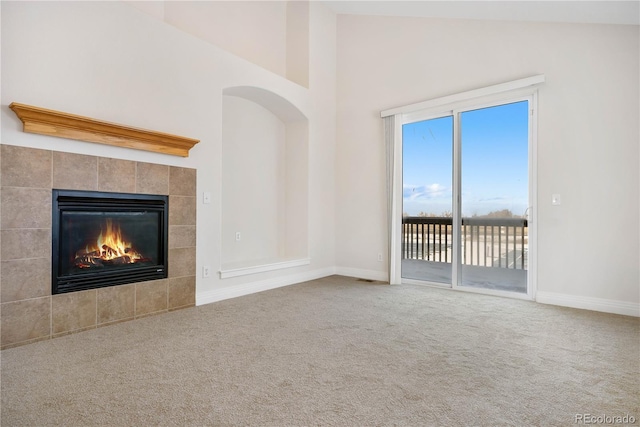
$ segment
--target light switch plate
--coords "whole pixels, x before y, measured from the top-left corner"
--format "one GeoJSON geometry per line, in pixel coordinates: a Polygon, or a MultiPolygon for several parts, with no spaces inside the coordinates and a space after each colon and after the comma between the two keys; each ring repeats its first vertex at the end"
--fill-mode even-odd
{"type": "Polygon", "coordinates": [[[553,194],[552,197],[552,202],[551,200],[552,205],[561,205],[561,198],[560,194],[553,194]]]}

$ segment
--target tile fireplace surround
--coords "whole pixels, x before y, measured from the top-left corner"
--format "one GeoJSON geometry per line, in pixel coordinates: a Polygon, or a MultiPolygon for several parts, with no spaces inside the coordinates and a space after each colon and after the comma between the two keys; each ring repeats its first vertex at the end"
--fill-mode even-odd
{"type": "Polygon", "coordinates": [[[1,144],[0,149],[0,292],[1,349],[8,348],[195,305],[196,207],[196,170],[170,166],[13,146],[1,144]],[[51,295],[51,217],[53,188],[77,190],[169,195],[169,249],[168,278],[56,295],[51,295]]]}

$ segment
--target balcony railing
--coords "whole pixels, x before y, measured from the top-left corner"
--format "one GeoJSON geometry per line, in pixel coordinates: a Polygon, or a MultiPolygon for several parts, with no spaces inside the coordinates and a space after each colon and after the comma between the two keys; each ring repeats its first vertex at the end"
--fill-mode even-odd
{"type": "MultiPolygon", "coordinates": [[[[526,270],[528,265],[528,220],[523,218],[491,218],[463,217],[461,230],[462,264],[469,265],[526,270]]],[[[403,230],[402,234],[403,252],[403,259],[414,259],[448,263],[452,262],[453,244],[453,219],[448,217],[403,217],[403,230]]]]}

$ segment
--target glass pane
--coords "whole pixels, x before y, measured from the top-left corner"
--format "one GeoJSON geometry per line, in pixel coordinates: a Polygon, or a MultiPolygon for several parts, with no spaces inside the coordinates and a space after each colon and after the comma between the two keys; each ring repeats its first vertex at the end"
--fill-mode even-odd
{"type": "Polygon", "coordinates": [[[462,215],[461,238],[461,276],[460,285],[523,293],[527,293],[527,273],[528,231],[526,218],[528,203],[528,101],[513,103],[461,113],[461,209],[462,215]]]}
{"type": "Polygon", "coordinates": [[[107,211],[102,212],[82,211],[62,211],[60,218],[60,275],[82,274],[89,271],[101,271],[132,268],[142,266],[159,264],[162,259],[160,240],[162,227],[160,211],[125,212],[107,211]]]}
{"type": "Polygon", "coordinates": [[[452,270],[452,183],[453,151],[453,116],[449,116],[403,125],[403,217],[402,278],[451,284],[452,270]]]}

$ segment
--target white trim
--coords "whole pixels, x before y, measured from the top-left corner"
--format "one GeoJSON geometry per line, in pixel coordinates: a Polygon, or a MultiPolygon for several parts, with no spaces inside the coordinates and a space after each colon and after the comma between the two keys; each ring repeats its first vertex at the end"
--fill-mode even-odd
{"type": "Polygon", "coordinates": [[[529,182],[529,199],[530,205],[528,208],[528,251],[527,292],[530,299],[535,300],[537,291],[538,251],[538,226],[537,222],[538,210],[538,193],[537,188],[538,176],[537,172],[538,160],[537,154],[538,150],[538,90],[536,89],[531,93],[529,104],[530,111],[529,126],[529,172],[528,176],[529,182]]]}
{"type": "Polygon", "coordinates": [[[391,115],[412,113],[411,112],[430,109],[482,97],[516,90],[540,84],[545,82],[545,75],[538,75],[521,79],[467,91],[404,106],[381,111],[381,117],[386,117],[391,115]]]}
{"type": "Polygon", "coordinates": [[[286,261],[263,264],[237,268],[221,270],[219,272],[221,280],[222,279],[271,271],[307,265],[310,265],[310,258],[299,259],[286,261]]]}
{"type": "Polygon", "coordinates": [[[406,113],[398,116],[402,118],[402,125],[409,124],[424,121],[431,120],[453,116],[453,110],[451,109],[436,108],[431,110],[420,110],[406,113]]]}
{"type": "Polygon", "coordinates": [[[453,153],[452,166],[452,198],[451,202],[452,210],[452,270],[450,288],[454,289],[458,289],[462,275],[462,260],[461,228],[462,220],[461,171],[462,164],[461,155],[462,146],[461,141],[461,128],[460,111],[453,110],[451,113],[453,127],[452,142],[453,153]]]}
{"type": "Polygon", "coordinates": [[[546,304],[603,312],[638,317],[640,317],[640,303],[589,297],[571,295],[548,292],[542,292],[538,291],[536,297],[536,302],[546,304]]]}
{"type": "Polygon", "coordinates": [[[403,204],[402,193],[403,195],[403,175],[402,177],[403,166],[402,117],[396,114],[394,125],[394,139],[393,143],[394,157],[392,187],[392,208],[390,222],[391,231],[390,238],[392,243],[390,246],[390,274],[387,278],[391,284],[401,284],[402,238],[402,226],[403,204]]]}
{"type": "Polygon", "coordinates": [[[243,284],[240,285],[230,286],[198,294],[196,298],[196,306],[247,295],[281,287],[292,285],[329,276],[334,275],[336,270],[334,266],[327,268],[296,274],[243,284]]]}
{"type": "Polygon", "coordinates": [[[425,286],[443,289],[451,290],[451,284],[447,283],[428,281],[418,280],[414,279],[402,278],[402,285],[408,284],[406,285],[412,285],[425,286]]]}
{"type": "Polygon", "coordinates": [[[345,276],[364,279],[371,280],[379,281],[388,282],[388,274],[384,271],[380,271],[360,269],[344,267],[335,267],[335,274],[345,276]]]}
{"type": "MultiPolygon", "coordinates": [[[[199,294],[195,297],[197,306],[277,288],[287,286],[334,275],[339,275],[386,282],[387,277],[385,272],[344,267],[328,267],[322,269],[281,277],[217,289],[199,294]]],[[[538,303],[624,315],[640,317],[640,303],[571,295],[548,292],[537,292],[535,301],[538,303]]],[[[470,292],[498,296],[507,296],[525,299],[527,295],[476,289],[470,292]]],[[[403,283],[429,286],[444,289],[450,288],[441,284],[403,279],[403,283]]]]}
{"type": "Polygon", "coordinates": [[[529,99],[533,93],[538,91],[536,87],[528,87],[526,88],[518,89],[508,92],[502,92],[491,95],[487,95],[481,98],[473,98],[466,100],[462,100],[453,104],[438,106],[429,109],[412,111],[398,116],[402,118],[402,125],[407,124],[444,117],[453,116],[459,113],[517,102],[521,100],[529,99]]]}
{"type": "Polygon", "coordinates": [[[444,283],[402,278],[402,284],[414,285],[431,287],[449,290],[453,290],[459,292],[473,293],[494,296],[525,300],[532,300],[528,295],[529,294],[490,289],[480,288],[460,285],[452,287],[448,283],[444,283]]]}

